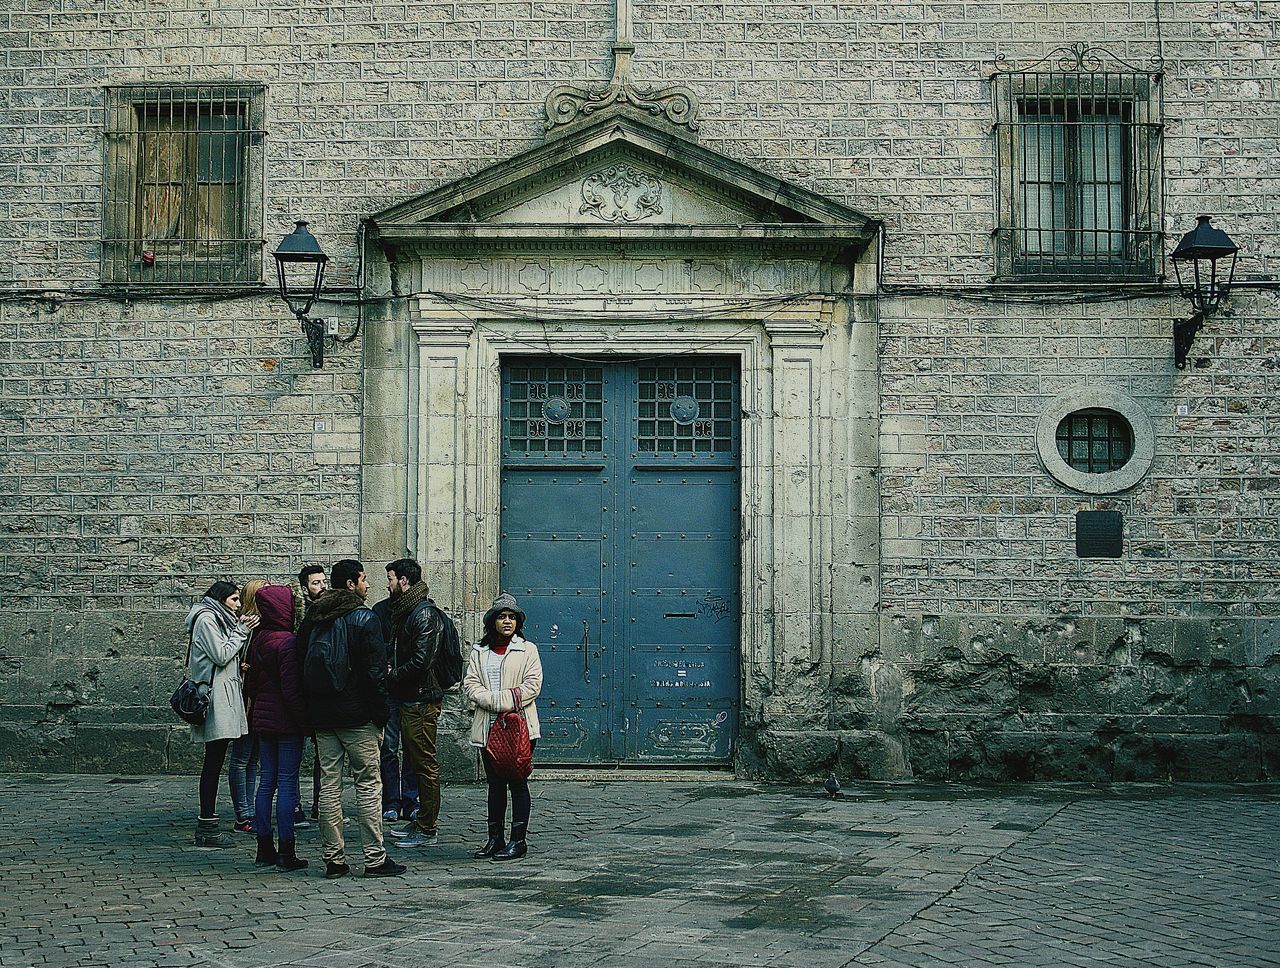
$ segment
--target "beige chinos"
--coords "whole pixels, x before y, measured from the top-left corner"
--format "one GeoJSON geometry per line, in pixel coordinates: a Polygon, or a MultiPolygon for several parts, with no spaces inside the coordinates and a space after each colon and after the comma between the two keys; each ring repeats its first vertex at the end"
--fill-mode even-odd
{"type": "Polygon", "coordinates": [[[315,736],[321,774],[319,806],[320,824],[323,842],[323,857],[326,863],[345,864],[342,805],[344,755],[349,761],[355,788],[359,824],[367,868],[380,866],[386,859],[382,829],[382,786],[380,768],[380,747],[383,730],[370,724],[359,727],[329,730],[317,729],[315,736]]]}

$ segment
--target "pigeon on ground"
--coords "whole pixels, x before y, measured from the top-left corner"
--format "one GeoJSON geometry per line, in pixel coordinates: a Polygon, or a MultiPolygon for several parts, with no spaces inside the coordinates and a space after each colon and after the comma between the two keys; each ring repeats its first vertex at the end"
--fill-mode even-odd
{"type": "Polygon", "coordinates": [[[823,786],[830,799],[834,799],[839,795],[841,787],[836,774],[832,771],[825,781],[823,786]]]}

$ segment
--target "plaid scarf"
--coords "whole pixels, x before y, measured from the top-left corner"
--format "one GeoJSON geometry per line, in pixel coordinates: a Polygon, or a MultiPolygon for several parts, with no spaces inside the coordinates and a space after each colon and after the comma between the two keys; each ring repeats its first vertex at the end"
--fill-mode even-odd
{"type": "Polygon", "coordinates": [[[429,590],[426,581],[418,581],[407,590],[392,599],[391,610],[394,624],[398,632],[405,620],[415,607],[429,598],[429,590]]]}

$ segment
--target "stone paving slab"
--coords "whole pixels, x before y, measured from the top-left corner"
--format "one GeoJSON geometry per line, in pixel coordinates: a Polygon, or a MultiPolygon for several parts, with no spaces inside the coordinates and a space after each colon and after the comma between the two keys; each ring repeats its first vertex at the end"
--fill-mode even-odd
{"type": "MultiPolygon", "coordinates": [[[[249,836],[228,850],[205,850],[192,845],[195,778],[42,777],[0,776],[0,965],[397,966],[776,966],[1073,965],[1280,966],[1280,789],[1274,787],[1026,786],[1000,788],[854,785],[833,802],[811,789],[706,779],[699,783],[536,780],[530,856],[512,865],[473,861],[469,854],[484,837],[482,787],[447,788],[439,848],[392,852],[411,867],[405,878],[323,880],[317,830],[299,832],[299,853],[314,865],[298,875],[256,869],[249,836]]],[[[356,828],[348,827],[348,859],[360,858],[356,828]]]]}

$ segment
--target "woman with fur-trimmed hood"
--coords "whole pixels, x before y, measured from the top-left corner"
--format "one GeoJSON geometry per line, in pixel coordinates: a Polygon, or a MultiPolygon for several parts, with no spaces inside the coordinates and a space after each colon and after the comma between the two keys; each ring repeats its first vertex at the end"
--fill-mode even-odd
{"type": "Polygon", "coordinates": [[[484,616],[484,635],[472,650],[462,684],[463,689],[475,707],[470,739],[473,746],[480,748],[488,786],[487,812],[489,840],[474,855],[477,859],[490,858],[497,861],[518,859],[527,853],[526,838],[531,806],[528,780],[508,780],[496,776],[484,747],[491,727],[499,714],[518,710],[515,690],[519,689],[519,710],[525,715],[532,747],[541,735],[535,699],[542,689],[543,673],[537,647],[520,636],[526,617],[511,594],[501,593],[484,616]],[[504,846],[504,831],[508,789],[511,795],[512,809],[511,838],[504,846]]]}

